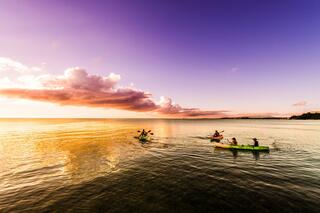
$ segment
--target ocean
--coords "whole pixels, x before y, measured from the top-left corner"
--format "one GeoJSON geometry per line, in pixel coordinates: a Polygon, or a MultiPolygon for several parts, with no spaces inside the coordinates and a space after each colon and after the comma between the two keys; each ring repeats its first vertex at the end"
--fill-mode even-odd
{"type": "Polygon", "coordinates": [[[280,120],[185,120],[163,119],[0,119],[0,212],[237,212],[241,211],[254,212],[320,212],[320,121],[280,120]],[[233,151],[214,148],[212,142],[205,137],[215,130],[223,130],[225,138],[236,137],[239,144],[252,144],[252,137],[258,138],[261,145],[270,146],[270,152],[233,151]],[[150,142],[142,143],[134,138],[142,128],[153,131],[154,135],[150,142]]]}

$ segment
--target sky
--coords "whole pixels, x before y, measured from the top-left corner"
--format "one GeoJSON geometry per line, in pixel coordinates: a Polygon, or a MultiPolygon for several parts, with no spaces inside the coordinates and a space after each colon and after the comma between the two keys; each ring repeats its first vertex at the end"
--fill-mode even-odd
{"type": "Polygon", "coordinates": [[[179,0],[124,0],[120,1],[76,0],[65,1],[55,0],[0,0],[0,117],[196,117],[261,116],[285,116],[320,110],[320,5],[318,0],[209,0],[179,0]]]}

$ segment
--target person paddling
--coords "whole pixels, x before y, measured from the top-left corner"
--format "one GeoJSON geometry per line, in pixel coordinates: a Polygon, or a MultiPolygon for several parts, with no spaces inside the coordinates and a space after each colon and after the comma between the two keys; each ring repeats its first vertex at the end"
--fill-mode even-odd
{"type": "Polygon", "coordinates": [[[253,138],[254,146],[259,146],[259,142],[257,138],[253,138]]]}
{"type": "Polygon", "coordinates": [[[214,132],[213,137],[217,137],[221,136],[220,132],[217,131],[219,130],[215,130],[215,134],[214,132]]]}
{"type": "Polygon", "coordinates": [[[236,139],[236,138],[233,137],[231,143],[231,145],[238,145],[238,143],[236,139]]]}
{"type": "Polygon", "coordinates": [[[140,134],[139,137],[146,136],[148,136],[149,132],[152,136],[154,134],[150,131],[152,130],[147,131],[146,132],[144,128],[142,131],[139,130],[138,132],[141,132],[140,134]]]}
{"type": "Polygon", "coordinates": [[[219,142],[223,139],[223,135],[221,133],[225,131],[218,132],[220,131],[216,130],[215,129],[215,133],[208,137],[212,140],[210,141],[219,142]]]}
{"type": "Polygon", "coordinates": [[[140,134],[139,137],[142,136],[147,136],[148,132],[146,131],[144,130],[146,129],[143,129],[140,134]]]}
{"type": "Polygon", "coordinates": [[[230,144],[231,145],[238,145],[238,143],[235,137],[233,137],[230,142],[228,138],[227,140],[230,144]]]}

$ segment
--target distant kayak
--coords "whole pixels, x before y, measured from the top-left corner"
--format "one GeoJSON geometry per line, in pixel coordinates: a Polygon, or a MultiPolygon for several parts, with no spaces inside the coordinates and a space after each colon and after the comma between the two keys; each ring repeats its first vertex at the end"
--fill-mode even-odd
{"type": "Polygon", "coordinates": [[[133,138],[135,138],[142,142],[146,142],[151,141],[151,137],[149,136],[136,136],[133,138]]]}
{"type": "Polygon", "coordinates": [[[261,146],[245,145],[233,145],[221,143],[215,142],[213,143],[214,147],[227,149],[242,150],[260,151],[269,151],[269,147],[267,146],[261,146]]]}

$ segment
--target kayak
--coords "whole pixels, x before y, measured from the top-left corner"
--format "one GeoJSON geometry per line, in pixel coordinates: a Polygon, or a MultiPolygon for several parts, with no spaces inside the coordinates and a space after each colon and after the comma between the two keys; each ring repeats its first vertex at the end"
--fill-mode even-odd
{"type": "Polygon", "coordinates": [[[267,146],[261,146],[245,145],[233,145],[221,143],[215,142],[213,143],[214,147],[227,149],[242,150],[260,151],[269,151],[269,147],[267,146]]]}
{"type": "Polygon", "coordinates": [[[223,135],[220,135],[215,137],[213,136],[209,136],[206,138],[213,140],[213,141],[218,140],[222,140],[224,138],[223,135]]]}
{"type": "Polygon", "coordinates": [[[135,138],[142,142],[146,142],[151,141],[151,137],[149,136],[135,136],[137,137],[133,137],[135,138]]]}

